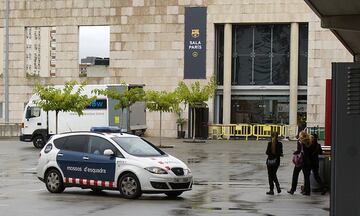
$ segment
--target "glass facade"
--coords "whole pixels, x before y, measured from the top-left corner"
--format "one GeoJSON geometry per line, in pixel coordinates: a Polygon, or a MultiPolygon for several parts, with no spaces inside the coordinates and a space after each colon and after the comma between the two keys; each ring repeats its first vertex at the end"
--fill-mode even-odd
{"type": "Polygon", "coordinates": [[[232,68],[232,85],[289,85],[289,70],[290,48],[290,25],[286,24],[279,25],[233,25],[232,68]]]}
{"type": "MultiPolygon", "coordinates": [[[[290,79],[290,36],[291,28],[290,24],[234,24],[232,27],[232,54],[231,77],[232,90],[231,103],[230,123],[271,124],[289,124],[289,92],[288,88],[290,79]],[[266,86],[267,90],[254,88],[254,86],[266,86]]],[[[223,85],[224,73],[224,25],[215,25],[215,70],[217,79],[217,83],[220,87],[218,93],[215,104],[215,123],[222,123],[223,109],[221,87],[223,85]]],[[[308,73],[308,23],[299,23],[298,82],[299,86],[306,86],[308,73]]],[[[298,123],[306,123],[306,107],[307,103],[306,88],[302,88],[298,93],[298,107],[297,111],[298,119],[298,123]]]]}
{"type": "Polygon", "coordinates": [[[223,85],[224,63],[224,25],[216,25],[215,28],[215,42],[216,40],[215,47],[215,54],[216,52],[215,61],[215,68],[217,81],[217,85],[223,85]]]}
{"type": "MultiPolygon", "coordinates": [[[[232,96],[231,109],[231,123],[237,124],[235,123],[264,124],[289,124],[289,95],[272,95],[250,96],[240,96],[232,96]]],[[[298,97],[298,106],[297,110],[298,116],[298,122],[306,122],[306,102],[306,95],[302,95],[298,97]]]]}
{"type": "MultiPolygon", "coordinates": [[[[233,25],[232,36],[232,77],[231,79],[232,85],[289,85],[290,39],[290,24],[278,24],[270,25],[233,25]]],[[[308,61],[308,23],[299,23],[299,71],[298,79],[299,85],[307,85],[308,61]]],[[[215,28],[215,55],[215,68],[218,85],[223,85],[224,63],[224,25],[216,25],[215,28]]]]}
{"type": "Polygon", "coordinates": [[[299,24],[299,66],[298,85],[307,85],[308,69],[308,24],[306,23],[303,23],[299,24]]]}

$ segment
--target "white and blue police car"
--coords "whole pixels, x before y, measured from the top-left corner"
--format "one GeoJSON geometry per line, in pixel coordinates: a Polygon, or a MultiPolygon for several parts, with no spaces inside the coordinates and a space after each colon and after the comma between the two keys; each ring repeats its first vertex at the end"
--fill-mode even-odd
{"type": "Polygon", "coordinates": [[[119,190],[124,198],[135,199],[139,197],[144,193],[165,193],[167,196],[174,197],[181,195],[184,191],[188,191],[192,189],[193,178],[190,169],[180,160],[164,152],[146,140],[134,135],[122,133],[82,132],[75,132],[71,133],[61,134],[52,136],[48,142],[41,151],[37,168],[37,175],[40,180],[44,182],[48,191],[52,193],[62,193],[66,187],[79,187],[84,189],[89,188],[94,191],[109,190],[119,190]]]}

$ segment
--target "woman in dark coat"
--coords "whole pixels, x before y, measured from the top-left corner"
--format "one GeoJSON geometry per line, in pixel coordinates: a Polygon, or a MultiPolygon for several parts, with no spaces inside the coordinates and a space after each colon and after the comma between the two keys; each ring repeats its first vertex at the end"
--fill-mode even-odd
{"type": "Polygon", "coordinates": [[[277,171],[279,167],[280,163],[280,157],[283,156],[283,148],[282,143],[278,141],[278,135],[277,131],[272,133],[272,138],[271,142],[268,142],[266,153],[267,157],[266,165],[267,163],[268,177],[270,190],[265,194],[272,195],[274,195],[274,183],[276,186],[278,194],[279,193],[281,193],[281,190],[279,182],[277,176],[277,171]]]}
{"type": "Polygon", "coordinates": [[[322,180],[319,174],[319,155],[322,155],[323,153],[321,146],[318,142],[318,138],[317,134],[314,134],[310,136],[311,147],[311,155],[310,159],[311,163],[311,170],[315,179],[320,186],[322,190],[322,194],[324,194],[326,193],[326,189],[322,180]]]}
{"type": "Polygon", "coordinates": [[[287,192],[293,195],[296,190],[298,181],[298,177],[301,170],[303,171],[304,179],[304,190],[303,195],[310,195],[310,178],[311,162],[310,158],[311,152],[311,145],[309,136],[305,131],[301,131],[299,135],[299,138],[297,144],[297,150],[293,153],[298,155],[301,151],[303,155],[303,161],[301,165],[299,166],[294,166],[293,174],[292,179],[292,184],[291,189],[287,192]]]}

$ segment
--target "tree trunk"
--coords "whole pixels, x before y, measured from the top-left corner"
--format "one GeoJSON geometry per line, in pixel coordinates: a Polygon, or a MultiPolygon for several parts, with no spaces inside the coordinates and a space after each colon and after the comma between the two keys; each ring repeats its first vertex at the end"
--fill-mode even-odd
{"type": "Polygon", "coordinates": [[[196,131],[195,133],[196,129],[195,130],[196,122],[196,108],[193,108],[194,121],[193,124],[193,139],[194,143],[195,141],[196,133],[195,135],[196,131]]]}
{"type": "Polygon", "coordinates": [[[125,130],[129,133],[132,133],[130,126],[130,113],[131,115],[130,111],[130,107],[128,107],[127,110],[128,110],[127,121],[126,120],[127,124],[127,129],[125,130]]]}
{"type": "Polygon", "coordinates": [[[56,111],[56,134],[58,134],[58,115],[59,111],[56,111]]]}
{"type": "Polygon", "coordinates": [[[47,130],[47,136],[49,133],[49,111],[46,111],[46,116],[47,114],[46,118],[47,130]]]}
{"type": "Polygon", "coordinates": [[[162,132],[161,134],[162,128],[162,111],[160,111],[160,148],[162,146],[162,142],[161,144],[162,138],[161,140],[162,136],[162,132]]]}

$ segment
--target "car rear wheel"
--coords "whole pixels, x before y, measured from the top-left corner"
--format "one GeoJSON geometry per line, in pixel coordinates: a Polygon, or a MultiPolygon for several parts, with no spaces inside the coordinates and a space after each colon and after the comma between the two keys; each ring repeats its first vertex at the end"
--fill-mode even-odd
{"type": "Polygon", "coordinates": [[[45,143],[45,140],[43,136],[41,135],[36,135],[33,139],[33,144],[36,148],[40,149],[44,147],[45,143]]]}
{"type": "Polygon", "coordinates": [[[174,191],[172,192],[167,192],[165,193],[168,197],[173,198],[175,198],[179,196],[184,192],[180,191],[174,191]]]}
{"type": "Polygon", "coordinates": [[[127,199],[136,199],[140,197],[142,193],[141,190],[140,184],[138,179],[135,175],[131,173],[127,173],[120,178],[118,185],[119,190],[123,197],[127,199]]]}
{"type": "Polygon", "coordinates": [[[55,169],[50,169],[46,174],[45,179],[45,183],[48,191],[52,193],[59,193],[63,192],[65,188],[62,177],[59,171],[55,169]]]}

